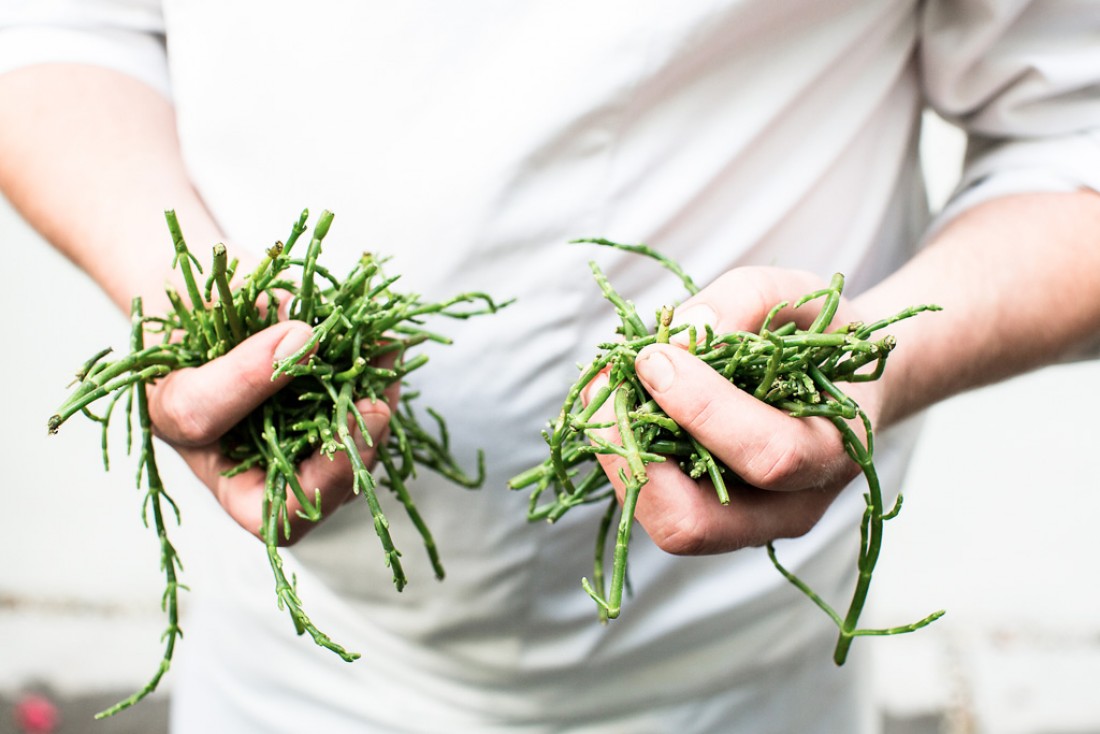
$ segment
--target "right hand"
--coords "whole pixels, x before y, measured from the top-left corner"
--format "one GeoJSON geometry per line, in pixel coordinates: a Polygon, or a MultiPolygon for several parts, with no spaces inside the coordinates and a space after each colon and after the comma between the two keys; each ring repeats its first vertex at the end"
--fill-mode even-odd
{"type": "MultiPolygon", "coordinates": [[[[223,474],[235,464],[221,452],[220,439],[229,429],[293,379],[284,375],[272,381],[273,363],[297,351],[309,338],[313,330],[302,321],[281,321],[247,338],[228,353],[201,366],[174,371],[149,388],[149,409],[155,433],[179,453],[198,478],[209,488],[226,512],[247,531],[258,537],[263,520],[261,513],[265,487],[265,470],[256,467],[228,478],[223,474]]],[[[321,491],[321,508],[337,508],[352,496],[353,476],[351,464],[345,453],[339,450],[331,459],[316,451],[297,465],[297,475],[308,496],[313,497],[315,487],[321,491]]],[[[349,426],[365,464],[372,467],[376,456],[373,446],[384,440],[391,412],[387,402],[362,399],[356,404],[370,433],[370,447],[353,420],[349,426]]],[[[294,544],[315,524],[296,513],[301,507],[291,492],[287,501],[291,532],[289,540],[280,535],[280,543],[294,544]]],[[[397,396],[386,396],[391,402],[397,396]]]]}

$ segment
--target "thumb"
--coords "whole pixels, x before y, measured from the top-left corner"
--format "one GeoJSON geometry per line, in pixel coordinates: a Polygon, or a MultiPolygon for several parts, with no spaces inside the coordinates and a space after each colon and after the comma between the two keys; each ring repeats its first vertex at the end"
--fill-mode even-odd
{"type": "Polygon", "coordinates": [[[739,389],[701,360],[675,345],[655,344],[642,350],[635,364],[637,374],[652,397],[668,415],[748,484],[768,490],[804,489],[823,467],[832,467],[836,461],[837,440],[830,426],[823,432],[820,422],[790,416],[739,389]]]}

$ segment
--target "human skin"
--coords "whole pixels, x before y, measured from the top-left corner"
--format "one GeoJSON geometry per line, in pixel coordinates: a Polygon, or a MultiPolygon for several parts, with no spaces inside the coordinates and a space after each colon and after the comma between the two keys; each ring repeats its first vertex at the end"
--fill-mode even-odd
{"type": "MultiPolygon", "coordinates": [[[[916,258],[841,309],[839,318],[880,317],[919,303],[939,303],[945,311],[898,323],[891,330],[899,342],[882,380],[855,386],[852,392],[877,429],[885,428],[951,395],[1062,359],[1091,344],[1100,328],[1100,194],[1079,192],[1025,194],[997,199],[972,208],[944,227],[916,258]]],[[[0,78],[0,188],[31,225],[93,278],[124,311],[135,293],[145,297],[148,313],[165,308],[162,283],[172,277],[159,250],[142,245],[163,239],[159,210],[171,201],[196,241],[219,242],[223,235],[189,182],[180,152],[171,105],[153,90],[122,74],[94,67],[60,64],[28,67],[0,78]]],[[[635,516],[659,546],[679,555],[722,552],[808,532],[856,472],[832,426],[820,419],[794,419],[733,388],[698,360],[674,345],[653,345],[637,361],[638,376],[664,410],[745,480],[726,507],[671,465],[653,465],[635,516]]],[[[255,472],[226,480],[219,435],[284,383],[269,379],[273,359],[305,341],[308,326],[285,321],[267,329],[205,366],[168,375],[150,393],[150,409],[158,434],[177,449],[230,515],[249,531],[257,533],[262,480],[255,472]]],[[[805,272],[768,268],[739,268],[719,278],[679,308],[680,318],[711,323],[717,332],[757,328],[773,304],[794,299],[822,285],[805,272]]],[[[304,485],[320,487],[324,507],[337,506],[352,490],[348,460],[313,456],[300,465],[304,485]]],[[[372,436],[379,437],[389,417],[385,403],[359,403],[372,436]]],[[[617,458],[601,458],[617,484],[617,458]]],[[[363,441],[364,460],[374,459],[363,441]]]]}

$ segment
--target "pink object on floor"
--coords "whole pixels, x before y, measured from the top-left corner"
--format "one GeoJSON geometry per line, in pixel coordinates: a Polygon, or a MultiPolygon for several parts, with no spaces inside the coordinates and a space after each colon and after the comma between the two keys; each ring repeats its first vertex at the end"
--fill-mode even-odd
{"type": "Polygon", "coordinates": [[[19,731],[25,734],[53,734],[57,729],[60,722],[59,708],[45,695],[29,693],[22,696],[16,703],[14,710],[14,719],[19,731]]]}

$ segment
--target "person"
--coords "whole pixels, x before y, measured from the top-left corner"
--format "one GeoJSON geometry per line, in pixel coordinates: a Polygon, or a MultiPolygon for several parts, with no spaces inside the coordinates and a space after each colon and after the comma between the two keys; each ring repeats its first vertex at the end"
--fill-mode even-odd
{"type": "MultiPolygon", "coordinates": [[[[364,502],[349,502],[293,545],[293,564],[314,620],[365,658],[349,666],[295,634],[276,607],[263,554],[252,539],[258,490],[218,477],[217,436],[277,386],[265,381],[273,357],[304,341],[306,326],[281,322],[209,365],[166,377],[152,392],[153,420],[226,512],[185,514],[182,532],[196,533],[211,559],[192,572],[186,632],[172,676],[174,732],[873,732],[860,645],[842,669],[831,664],[832,625],[773,570],[759,545],[777,538],[784,561],[831,599],[849,588],[861,489],[831,427],[759,406],[677,346],[651,346],[637,362],[638,375],[663,408],[744,479],[729,507],[720,507],[678,470],[656,466],[638,504],[629,600],[620,619],[602,628],[578,581],[588,571],[597,509],[572,511],[552,529],[525,523],[525,496],[503,490],[509,476],[543,459],[540,430],[614,320],[584,266],[594,257],[644,314],[681,295],[677,285],[636,257],[562,244],[585,234],[655,245],[708,287],[679,308],[679,318],[725,330],[757,326],[775,301],[798,297],[837,270],[848,276],[844,318],[877,318],[921,302],[945,308],[892,327],[899,344],[882,379],[852,392],[877,427],[876,461],[885,486],[896,489],[922,409],[950,395],[1090,350],[1100,325],[1100,16],[1079,2],[743,0],[739,2],[461,3],[182,3],[147,0],[7,4],[0,12],[0,187],[24,217],[126,309],[136,293],[155,311],[170,267],[160,210],[174,207],[194,250],[224,240],[244,259],[281,238],[303,205],[338,213],[324,253],[337,273],[364,247],[389,252],[406,288],[432,295],[480,289],[517,302],[493,317],[448,326],[455,345],[434,350],[414,389],[452,422],[456,453],[488,452],[486,488],[471,494],[425,474],[411,488],[449,566],[446,583],[432,583],[427,562],[406,548],[410,587],[396,594],[373,540],[364,502]],[[967,130],[971,142],[961,185],[945,209],[930,221],[917,156],[921,113],[928,105],[967,130]]],[[[304,466],[330,507],[350,490],[346,466],[304,466]]],[[[394,535],[412,545],[416,533],[394,515],[394,535]]],[[[372,431],[385,425],[386,408],[371,412],[372,431]]]]}

